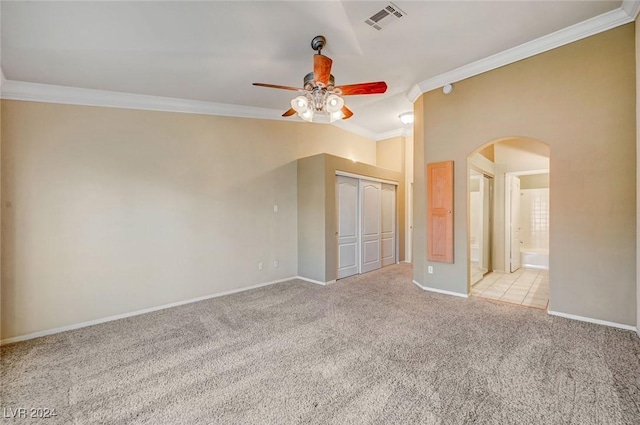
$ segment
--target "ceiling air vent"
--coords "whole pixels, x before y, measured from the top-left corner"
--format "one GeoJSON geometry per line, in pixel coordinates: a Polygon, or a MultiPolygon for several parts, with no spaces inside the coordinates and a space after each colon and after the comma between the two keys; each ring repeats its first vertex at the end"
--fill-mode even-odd
{"type": "Polygon", "coordinates": [[[392,3],[389,4],[366,20],[364,22],[371,26],[377,30],[381,30],[385,27],[403,17],[405,13],[392,3]]]}

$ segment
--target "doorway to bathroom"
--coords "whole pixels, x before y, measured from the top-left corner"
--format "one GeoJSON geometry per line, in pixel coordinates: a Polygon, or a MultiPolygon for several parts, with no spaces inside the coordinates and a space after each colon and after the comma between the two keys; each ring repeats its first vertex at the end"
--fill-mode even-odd
{"type": "Polygon", "coordinates": [[[485,174],[481,171],[471,168],[470,170],[469,193],[469,213],[470,221],[469,226],[470,238],[469,242],[470,248],[470,264],[471,284],[473,285],[483,279],[486,274],[492,270],[491,256],[492,252],[491,247],[491,239],[493,191],[493,176],[485,174]]]}
{"type": "Polygon", "coordinates": [[[468,156],[468,261],[469,292],[472,296],[547,310],[549,301],[549,223],[550,219],[549,200],[550,183],[549,164],[550,153],[548,144],[532,139],[524,138],[506,138],[492,142],[468,156]]]}

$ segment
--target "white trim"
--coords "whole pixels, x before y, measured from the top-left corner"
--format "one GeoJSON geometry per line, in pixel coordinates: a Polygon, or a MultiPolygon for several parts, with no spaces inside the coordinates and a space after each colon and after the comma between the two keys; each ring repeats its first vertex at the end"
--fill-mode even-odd
{"type": "Polygon", "coordinates": [[[226,291],[210,295],[194,298],[135,311],[74,324],[32,333],[0,340],[0,346],[16,342],[23,341],[40,337],[77,329],[126,318],[156,311],[197,302],[251,290],[266,286],[289,281],[296,279],[296,276],[285,278],[267,282],[242,288],[226,291]]]}
{"type": "Polygon", "coordinates": [[[352,123],[353,122],[343,120],[339,120],[330,124],[336,127],[374,141],[383,140],[378,138],[378,134],[352,123]]]}
{"type": "Polygon", "coordinates": [[[634,0],[625,0],[622,2],[621,9],[624,10],[629,16],[629,17],[635,20],[638,15],[640,11],[640,1],[634,0]]]}
{"type": "Polygon", "coordinates": [[[536,170],[520,171],[509,172],[505,172],[506,177],[507,176],[520,176],[527,175],[546,174],[550,174],[549,169],[540,169],[536,170]]]}
{"type": "Polygon", "coordinates": [[[174,98],[125,93],[72,87],[7,80],[1,99],[79,105],[131,109],[136,109],[197,114],[280,120],[284,121],[288,119],[281,116],[281,111],[272,109],[174,98]]]}
{"type": "MultiPolygon", "coordinates": [[[[406,98],[413,103],[423,94],[421,87],[418,85],[421,83],[415,83],[411,88],[406,94],[406,98]]],[[[431,78],[438,78],[438,76],[434,77],[431,78]]],[[[429,81],[430,79],[422,81],[429,81]]],[[[443,75],[445,74],[440,74],[443,75]]]]}
{"type": "Polygon", "coordinates": [[[307,278],[301,276],[297,276],[296,279],[302,280],[307,282],[312,283],[323,286],[325,286],[332,283],[335,283],[335,280],[327,282],[324,282],[307,278]]]}
{"type": "Polygon", "coordinates": [[[389,139],[397,137],[408,137],[412,132],[412,128],[400,128],[393,130],[376,134],[376,141],[380,141],[389,139]]]}
{"type": "Polygon", "coordinates": [[[549,310],[548,313],[549,315],[585,322],[597,324],[631,331],[638,332],[637,328],[635,326],[622,324],[603,320],[574,315],[570,314],[553,311],[549,310]]]}
{"type": "MultiPolygon", "coordinates": [[[[521,263],[521,267],[526,269],[545,270],[549,270],[549,267],[545,266],[536,265],[528,264],[521,263]]],[[[522,250],[521,253],[523,252],[522,250]]]]}
{"type": "MultiPolygon", "coordinates": [[[[1,99],[77,105],[171,112],[246,118],[264,119],[293,122],[303,122],[300,118],[282,117],[281,110],[266,108],[184,99],[99,90],[8,80],[7,80],[2,83],[2,91],[0,95],[1,99]]],[[[337,121],[330,124],[336,127],[374,141],[383,140],[390,134],[405,134],[406,128],[400,128],[390,132],[376,133],[368,130],[353,123],[344,121],[337,121]]],[[[329,124],[328,119],[326,122],[321,119],[313,122],[321,124],[329,124]]]]}
{"type": "Polygon", "coordinates": [[[367,176],[351,173],[338,170],[336,170],[335,173],[336,176],[340,176],[349,177],[353,178],[366,180],[370,181],[377,182],[399,186],[399,183],[395,181],[388,180],[367,176]]]}
{"type": "Polygon", "coordinates": [[[408,100],[413,103],[422,94],[448,84],[454,83],[480,74],[533,56],[628,23],[634,20],[625,10],[619,8],[600,15],[515,47],[460,67],[417,83],[406,95],[408,100]]]}
{"type": "Polygon", "coordinates": [[[380,141],[395,137],[407,137],[411,136],[413,132],[413,128],[407,128],[403,127],[388,131],[379,133],[376,133],[359,126],[349,121],[340,120],[332,123],[333,126],[337,127],[350,132],[375,141],[380,141]]]}
{"type": "Polygon", "coordinates": [[[468,298],[468,294],[466,294],[455,292],[438,289],[425,286],[421,285],[421,284],[414,280],[413,279],[413,283],[423,290],[426,291],[433,292],[441,294],[449,295],[464,298],[468,298]]]}

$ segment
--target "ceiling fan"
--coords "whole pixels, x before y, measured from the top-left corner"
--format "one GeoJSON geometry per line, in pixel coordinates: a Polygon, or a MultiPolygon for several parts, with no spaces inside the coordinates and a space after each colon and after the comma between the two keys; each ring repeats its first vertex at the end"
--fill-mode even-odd
{"type": "Polygon", "coordinates": [[[326,37],[319,35],[312,39],[311,48],[319,53],[314,54],[314,67],[313,72],[307,74],[304,78],[303,88],[285,86],[262,83],[252,83],[256,86],[289,90],[300,92],[300,95],[291,100],[291,108],[281,116],[287,117],[297,114],[306,121],[312,121],[314,114],[318,113],[328,115],[330,123],[340,118],[349,119],[354,113],[344,105],[342,96],[376,94],[386,93],[387,85],[384,81],[335,86],[335,78],[331,73],[332,61],[329,57],[322,55],[321,51],[326,43],[326,37]]]}

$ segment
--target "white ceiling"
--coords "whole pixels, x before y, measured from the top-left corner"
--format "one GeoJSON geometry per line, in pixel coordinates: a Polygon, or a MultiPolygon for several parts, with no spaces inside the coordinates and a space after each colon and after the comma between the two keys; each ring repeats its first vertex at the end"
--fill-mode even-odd
{"type": "Polygon", "coordinates": [[[184,2],[1,2],[1,67],[7,80],[38,83],[286,110],[294,92],[254,87],[251,82],[261,82],[301,87],[304,75],[312,70],[311,38],[319,34],[326,35],[328,42],[322,53],[334,59],[333,74],[338,85],[383,80],[389,85],[385,95],[346,97],[347,105],[356,113],[349,122],[375,133],[385,133],[402,127],[397,115],[413,108],[406,94],[417,83],[620,7],[620,1],[401,1],[393,1],[407,15],[379,32],[363,22],[388,3],[376,1],[238,1],[184,2]]]}

